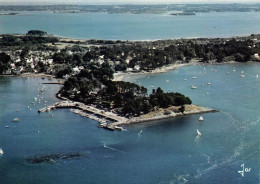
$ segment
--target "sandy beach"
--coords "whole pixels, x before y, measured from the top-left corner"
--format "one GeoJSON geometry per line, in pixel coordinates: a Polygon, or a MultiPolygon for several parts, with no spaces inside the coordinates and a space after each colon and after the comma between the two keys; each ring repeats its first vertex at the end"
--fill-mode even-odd
{"type": "Polygon", "coordinates": [[[156,74],[168,72],[168,71],[176,69],[179,67],[191,65],[196,63],[194,62],[190,62],[192,63],[182,64],[172,64],[165,66],[160,67],[153,70],[149,72],[145,71],[137,72],[120,72],[114,73],[114,77],[113,81],[123,81],[130,77],[135,76],[145,75],[152,74],[156,74]]]}

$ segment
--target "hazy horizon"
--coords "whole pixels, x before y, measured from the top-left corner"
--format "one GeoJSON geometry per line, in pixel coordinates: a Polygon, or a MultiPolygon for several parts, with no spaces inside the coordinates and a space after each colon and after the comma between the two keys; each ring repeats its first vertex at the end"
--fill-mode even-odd
{"type": "Polygon", "coordinates": [[[107,0],[109,1],[103,0],[97,0],[94,2],[91,0],[66,0],[68,1],[60,0],[55,0],[57,1],[49,0],[0,0],[0,5],[65,5],[69,4],[78,5],[107,5],[128,4],[218,4],[239,3],[260,3],[259,1],[251,0],[217,0],[219,1],[211,0],[143,0],[139,1],[135,0],[107,0]]]}

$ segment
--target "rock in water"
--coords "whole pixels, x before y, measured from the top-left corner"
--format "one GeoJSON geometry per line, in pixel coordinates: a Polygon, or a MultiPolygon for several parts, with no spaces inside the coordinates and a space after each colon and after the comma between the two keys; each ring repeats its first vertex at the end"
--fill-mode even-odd
{"type": "Polygon", "coordinates": [[[87,154],[75,153],[74,153],[58,154],[60,153],[56,154],[53,154],[40,156],[36,156],[31,158],[28,158],[27,161],[34,164],[37,164],[45,162],[46,163],[50,163],[55,162],[59,160],[68,160],[74,158],[85,156],[87,154]]]}

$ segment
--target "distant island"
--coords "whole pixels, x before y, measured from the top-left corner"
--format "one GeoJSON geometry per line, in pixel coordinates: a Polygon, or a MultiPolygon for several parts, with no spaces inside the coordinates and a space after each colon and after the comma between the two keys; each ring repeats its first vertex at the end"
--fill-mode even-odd
{"type": "Polygon", "coordinates": [[[218,63],[260,61],[260,35],[253,34],[249,36],[226,38],[206,38],[145,41],[81,40],[61,38],[49,35],[46,32],[38,30],[32,30],[24,35],[0,35],[0,44],[2,51],[0,54],[0,74],[5,75],[16,75],[28,73],[32,74],[46,74],[64,79],[64,85],[56,96],[66,101],[43,109],[38,111],[41,112],[54,108],[71,107],[78,109],[77,113],[84,114],[85,111],[94,112],[100,116],[116,122],[108,124],[102,118],[98,118],[104,128],[114,129],[120,125],[174,117],[180,115],[214,111],[211,109],[205,108],[193,105],[191,99],[177,92],[169,92],[165,93],[161,88],[154,89],[149,95],[146,88],[130,82],[120,81],[117,76],[134,73],[147,72],[159,72],[164,71],[167,67],[172,68],[180,64],[199,63],[207,63],[214,64],[218,63]]]}
{"type": "Polygon", "coordinates": [[[170,15],[176,16],[181,15],[187,16],[196,15],[194,12],[184,12],[180,13],[171,13],[170,15]]]}
{"type": "Polygon", "coordinates": [[[5,15],[18,15],[20,13],[15,13],[11,12],[13,13],[0,13],[0,16],[5,15]]]}
{"type": "Polygon", "coordinates": [[[101,12],[113,14],[123,13],[132,14],[160,14],[171,13],[177,11],[183,12],[186,16],[188,12],[194,13],[201,12],[205,13],[210,12],[243,12],[260,11],[260,3],[251,3],[245,4],[247,3],[213,4],[206,4],[200,3],[202,4],[138,4],[140,5],[132,4],[110,5],[29,5],[25,6],[19,5],[0,5],[0,11],[51,11],[54,13],[92,13],[101,12]]]}

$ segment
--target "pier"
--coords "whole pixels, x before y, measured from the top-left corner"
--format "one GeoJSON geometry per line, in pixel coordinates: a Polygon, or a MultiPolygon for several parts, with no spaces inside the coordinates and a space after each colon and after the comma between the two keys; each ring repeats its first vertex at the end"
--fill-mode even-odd
{"type": "Polygon", "coordinates": [[[70,100],[66,100],[64,101],[58,102],[53,105],[48,106],[38,110],[39,113],[45,112],[49,112],[48,111],[60,108],[72,108],[75,110],[71,110],[71,111],[84,117],[88,117],[89,118],[97,121],[100,123],[99,127],[100,127],[111,130],[123,130],[123,128],[115,125],[122,124],[123,124],[128,121],[128,119],[124,117],[118,116],[117,114],[110,112],[105,111],[95,108],[95,107],[83,104],[84,103],[69,101],[70,100]],[[111,120],[114,122],[116,122],[116,124],[110,123],[112,124],[106,124],[107,120],[111,120]],[[95,115],[97,115],[103,118],[100,118],[95,115]],[[88,112],[92,114],[85,113],[88,112]]]}

